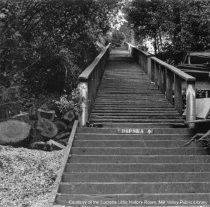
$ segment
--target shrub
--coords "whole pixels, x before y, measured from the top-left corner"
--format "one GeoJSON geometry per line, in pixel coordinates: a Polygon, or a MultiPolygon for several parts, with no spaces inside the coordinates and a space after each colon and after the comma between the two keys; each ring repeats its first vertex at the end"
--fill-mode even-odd
{"type": "Polygon", "coordinates": [[[64,89],[70,91],[76,86],[78,74],[93,60],[100,50],[96,42],[102,40],[109,28],[109,7],[101,1],[85,0],[62,1],[56,0],[41,1],[27,0],[19,0],[15,1],[7,0],[0,2],[0,29],[1,33],[0,42],[0,79],[2,84],[8,87],[15,84],[23,85],[29,89],[32,93],[38,93],[46,91],[52,92],[56,91],[61,93],[64,89]]]}

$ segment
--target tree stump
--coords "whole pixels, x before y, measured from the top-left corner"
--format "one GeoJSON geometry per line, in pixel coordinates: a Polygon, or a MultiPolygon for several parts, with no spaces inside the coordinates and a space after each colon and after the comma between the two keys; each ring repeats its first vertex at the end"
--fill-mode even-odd
{"type": "Polygon", "coordinates": [[[7,120],[9,121],[0,122],[0,144],[6,145],[10,145],[17,146],[27,145],[29,140],[28,138],[30,133],[31,127],[30,125],[24,122],[16,120],[7,120]]]}
{"type": "Polygon", "coordinates": [[[48,138],[51,138],[57,135],[58,131],[57,127],[53,122],[49,120],[44,118],[40,118],[37,123],[37,129],[41,131],[41,135],[48,138]]]}

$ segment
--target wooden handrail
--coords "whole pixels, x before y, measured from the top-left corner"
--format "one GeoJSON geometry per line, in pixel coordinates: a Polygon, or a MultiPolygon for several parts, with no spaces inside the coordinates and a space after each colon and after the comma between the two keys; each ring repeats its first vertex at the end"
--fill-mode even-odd
{"type": "Polygon", "coordinates": [[[78,86],[82,99],[82,101],[81,105],[82,113],[79,119],[80,126],[85,126],[87,122],[94,102],[96,97],[97,91],[99,87],[101,80],[102,79],[105,67],[109,55],[110,43],[95,59],[81,74],[79,77],[79,82],[78,86]]]}
{"type": "Polygon", "coordinates": [[[135,46],[129,43],[125,42],[125,43],[129,48],[129,46],[134,48],[140,52],[147,56],[151,56],[152,54],[145,51],[141,50],[135,46]]]}
{"type": "Polygon", "coordinates": [[[196,79],[192,76],[169,64],[159,59],[144,51],[143,51],[128,43],[126,44],[131,55],[135,60],[148,75],[152,81],[156,84],[162,93],[164,93],[168,101],[172,104],[181,115],[183,111],[183,81],[187,82],[186,83],[186,120],[190,128],[192,128],[196,125],[192,122],[196,119],[195,94],[196,96],[195,89],[195,83],[196,79]]]}
{"type": "Polygon", "coordinates": [[[155,57],[151,57],[151,59],[163,66],[168,69],[172,72],[177,75],[181,78],[188,82],[193,82],[197,79],[196,78],[188,74],[173,66],[155,57]]]}
{"type": "Polygon", "coordinates": [[[85,81],[84,82],[88,80],[95,69],[101,60],[107,52],[109,50],[110,46],[110,45],[109,43],[106,47],[94,60],[79,76],[79,80],[81,81],[85,81]]]}

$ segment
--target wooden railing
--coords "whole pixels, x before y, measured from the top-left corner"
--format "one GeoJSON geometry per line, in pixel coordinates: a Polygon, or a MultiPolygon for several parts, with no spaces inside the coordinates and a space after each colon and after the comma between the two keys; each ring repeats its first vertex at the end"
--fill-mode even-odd
{"type": "Polygon", "coordinates": [[[80,126],[85,126],[88,120],[89,115],[91,111],[94,101],[96,97],[97,91],[103,76],[105,66],[109,55],[110,45],[110,43],[95,59],[82,73],[79,77],[79,83],[78,87],[80,91],[80,93],[82,97],[82,103],[81,105],[82,109],[82,113],[79,120],[80,126]]]}
{"type": "MultiPolygon", "coordinates": [[[[195,90],[195,83],[196,79],[188,74],[173,66],[159,59],[148,53],[143,51],[128,43],[126,44],[130,53],[136,61],[148,75],[150,77],[151,81],[155,83],[158,87],[161,92],[164,93],[168,101],[173,104],[179,113],[182,114],[183,110],[183,91],[187,92],[186,93],[186,122],[190,122],[196,119],[196,112],[195,99],[196,95],[195,90]],[[186,88],[183,87],[185,81],[186,85],[185,83],[186,88]]],[[[189,127],[192,128],[194,127],[194,123],[189,123],[189,127]]]]}

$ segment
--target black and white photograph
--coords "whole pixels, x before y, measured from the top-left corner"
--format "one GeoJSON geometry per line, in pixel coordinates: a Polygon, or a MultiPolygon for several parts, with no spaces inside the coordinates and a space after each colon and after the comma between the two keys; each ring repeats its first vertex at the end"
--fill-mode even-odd
{"type": "Polygon", "coordinates": [[[0,0],[0,207],[210,207],[210,0],[0,0]]]}

